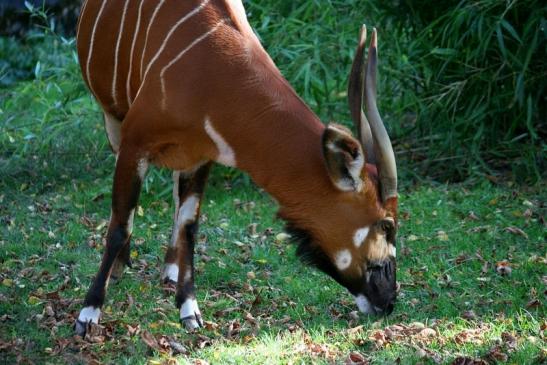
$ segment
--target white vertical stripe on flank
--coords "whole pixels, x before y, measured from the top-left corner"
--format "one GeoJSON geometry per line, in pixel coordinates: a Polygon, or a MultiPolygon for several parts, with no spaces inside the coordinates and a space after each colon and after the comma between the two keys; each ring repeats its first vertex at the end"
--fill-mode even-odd
{"type": "Polygon", "coordinates": [[[88,56],[86,62],[86,76],[88,80],[88,84],[93,94],[93,88],[91,84],[90,71],[89,73],[90,67],[90,63],[92,56],[93,48],[94,44],[95,34],[99,20],[101,16],[107,1],[103,1],[100,8],[95,20],[92,30],[89,49],[88,56]]]}
{"type": "Polygon", "coordinates": [[[130,85],[132,70],[132,64],[134,49],[136,41],[137,36],[140,28],[140,24],[143,4],[144,4],[145,0],[141,0],[139,7],[137,20],[134,33],[129,57],[129,69],[127,78],[126,83],[126,92],[128,107],[132,104],[131,96],[130,85]]]}
{"type": "Polygon", "coordinates": [[[154,10],[147,28],[145,40],[144,45],[142,51],[140,63],[140,72],[141,84],[142,86],[143,76],[143,65],[144,57],[146,50],[149,33],[152,25],[159,11],[165,0],[161,0],[154,10]]]}
{"type": "Polygon", "coordinates": [[[76,39],[78,39],[79,34],[81,25],[81,21],[84,15],[88,1],[89,0],[85,0],[81,8],[80,15],[78,19],[77,30],[76,35],[76,39]]]}
{"type": "Polygon", "coordinates": [[[201,10],[208,4],[210,0],[203,0],[202,3],[180,19],[169,31],[163,41],[159,49],[151,60],[148,64],[143,77],[143,83],[149,71],[152,66],[158,58],[163,51],[168,41],[177,28],[181,25],[187,20],[201,10]]]}
{"type": "Polygon", "coordinates": [[[117,72],[119,56],[119,49],[123,32],[126,14],[128,6],[130,0],[125,0],[122,16],[118,33],[118,36],[116,44],[114,62],[113,78],[112,85],[112,96],[114,105],[117,105],[117,91],[116,87],[117,81],[117,72]]]}
{"type": "Polygon", "coordinates": [[[221,25],[225,23],[225,19],[223,19],[207,32],[196,39],[185,48],[172,60],[165,66],[161,69],[160,76],[162,95],[162,108],[166,110],[166,96],[164,75],[167,69],[180,60],[180,58],[192,48],[217,30],[221,25]]]}

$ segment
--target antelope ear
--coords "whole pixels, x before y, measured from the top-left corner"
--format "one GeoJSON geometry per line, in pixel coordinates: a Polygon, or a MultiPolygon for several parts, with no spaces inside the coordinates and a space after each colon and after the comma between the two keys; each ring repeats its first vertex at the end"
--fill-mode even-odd
{"type": "Polygon", "coordinates": [[[343,191],[361,191],[363,184],[361,177],[361,173],[365,163],[365,159],[361,145],[351,134],[349,130],[339,125],[330,124],[325,130],[323,134],[322,141],[323,154],[326,166],[330,179],[337,188],[343,191]]]}

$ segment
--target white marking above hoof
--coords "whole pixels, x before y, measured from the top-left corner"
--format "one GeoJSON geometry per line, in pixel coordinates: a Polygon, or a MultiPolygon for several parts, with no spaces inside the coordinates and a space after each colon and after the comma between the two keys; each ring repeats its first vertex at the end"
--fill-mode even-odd
{"type": "Polygon", "coordinates": [[[180,311],[180,318],[181,322],[185,325],[187,329],[191,331],[203,326],[202,320],[201,313],[198,307],[196,299],[192,298],[188,298],[181,306],[180,311]]]}
{"type": "Polygon", "coordinates": [[[84,308],[83,308],[80,313],[78,319],[80,322],[87,323],[91,322],[97,324],[98,324],[101,311],[100,308],[96,308],[92,306],[88,306],[84,308]]]}
{"type": "Polygon", "coordinates": [[[174,282],[178,282],[178,278],[179,268],[177,264],[175,264],[169,263],[171,264],[166,264],[164,270],[162,274],[162,281],[164,281],[168,280],[174,282]]]}

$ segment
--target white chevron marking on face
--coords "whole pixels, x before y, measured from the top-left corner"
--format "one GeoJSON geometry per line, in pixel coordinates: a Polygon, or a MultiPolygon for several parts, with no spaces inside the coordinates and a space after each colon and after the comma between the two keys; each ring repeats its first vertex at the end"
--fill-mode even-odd
{"type": "Polygon", "coordinates": [[[356,230],[353,236],[353,241],[356,248],[359,248],[366,239],[368,235],[370,228],[367,226],[361,228],[356,230]]]}

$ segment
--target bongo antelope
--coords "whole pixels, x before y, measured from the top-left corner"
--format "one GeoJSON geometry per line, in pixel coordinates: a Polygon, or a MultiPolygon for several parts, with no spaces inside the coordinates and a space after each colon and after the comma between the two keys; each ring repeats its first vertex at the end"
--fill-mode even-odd
{"type": "Polygon", "coordinates": [[[105,128],[112,148],[117,157],[114,176],[111,215],[102,262],[89,290],[76,323],[76,332],[83,335],[89,322],[98,323],[109,278],[119,278],[129,261],[130,243],[134,213],[149,163],[173,169],[175,210],[172,239],[166,253],[162,279],[176,283],[176,303],[182,323],[189,329],[201,327],[202,319],[195,296],[193,254],[201,200],[211,164],[215,162],[245,170],[256,183],[275,198],[280,206],[279,216],[288,222],[288,230],[298,242],[297,253],[307,263],[319,268],[350,291],[362,313],[390,314],[396,295],[395,239],[397,228],[397,176],[393,150],[376,105],[377,36],[373,30],[366,66],[364,60],[366,30],[363,25],[349,80],[348,96],[351,113],[360,137],[355,139],[349,130],[336,124],[325,126],[297,95],[265,51],[248,23],[241,0],[87,0],[82,7],[77,34],[78,55],[84,80],[104,111],[105,128]]]}

